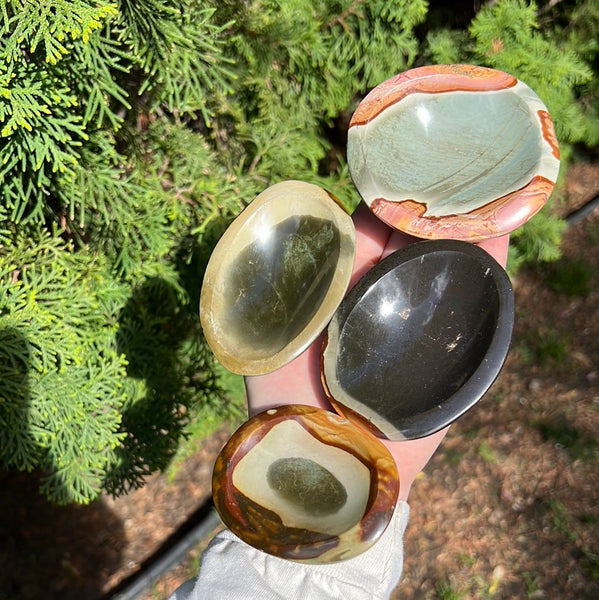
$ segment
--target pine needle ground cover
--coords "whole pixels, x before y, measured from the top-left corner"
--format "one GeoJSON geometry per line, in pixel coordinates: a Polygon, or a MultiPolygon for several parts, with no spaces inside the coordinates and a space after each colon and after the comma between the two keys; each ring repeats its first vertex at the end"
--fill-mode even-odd
{"type": "MultiPolygon", "coordinates": [[[[323,185],[351,208],[359,201],[345,166],[343,137],[347,117],[367,90],[400,71],[425,63],[470,62],[509,71],[538,92],[553,116],[566,164],[582,146],[593,147],[599,140],[597,80],[594,76],[598,47],[598,18],[596,2],[531,3],[507,0],[486,4],[464,24],[440,3],[419,1],[353,0],[323,3],[306,0],[278,1],[120,0],[115,2],[0,0],[0,455],[3,468],[43,471],[42,492],[55,503],[87,503],[103,492],[118,494],[143,484],[147,475],[168,465],[182,441],[199,422],[219,422],[240,413],[240,402],[231,402],[201,334],[197,312],[203,270],[211,250],[231,219],[266,186],[284,179],[299,179],[323,185]]],[[[518,233],[512,252],[512,265],[557,258],[563,223],[549,208],[518,233]]]]}

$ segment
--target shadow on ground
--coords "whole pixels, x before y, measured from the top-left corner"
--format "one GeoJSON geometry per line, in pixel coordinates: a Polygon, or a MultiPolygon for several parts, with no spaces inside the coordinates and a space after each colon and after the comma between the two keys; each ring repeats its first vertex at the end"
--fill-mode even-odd
{"type": "Polygon", "coordinates": [[[57,506],[48,502],[38,492],[41,476],[36,473],[24,473],[0,471],[0,507],[3,515],[0,521],[0,600],[84,600],[93,600],[103,594],[103,585],[113,571],[119,567],[121,559],[121,550],[125,537],[123,525],[118,517],[101,501],[85,506],[57,506]],[[90,561],[90,547],[92,547],[94,560],[90,561]]]}

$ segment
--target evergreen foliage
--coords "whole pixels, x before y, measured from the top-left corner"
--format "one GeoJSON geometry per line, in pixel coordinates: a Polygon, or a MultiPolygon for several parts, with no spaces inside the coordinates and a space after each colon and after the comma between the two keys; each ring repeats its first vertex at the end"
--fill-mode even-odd
{"type": "MultiPolygon", "coordinates": [[[[182,116],[210,115],[208,95],[215,89],[228,94],[233,77],[219,53],[221,29],[209,20],[214,11],[195,2],[158,1],[110,3],[58,0],[46,3],[13,0],[0,2],[2,21],[0,112],[1,133],[0,160],[2,177],[0,275],[0,372],[0,463],[20,469],[40,469],[45,475],[42,492],[57,503],[88,502],[103,490],[118,492],[143,483],[144,475],[166,465],[195,406],[225,416],[231,413],[213,374],[210,355],[203,345],[197,317],[197,288],[188,293],[186,281],[202,274],[190,272],[192,231],[203,219],[209,199],[221,198],[230,186],[228,175],[217,163],[206,142],[176,124],[182,116]]],[[[236,199],[219,212],[224,219],[240,207],[236,199]]]]}
{"type": "MultiPolygon", "coordinates": [[[[367,90],[401,70],[430,62],[471,62],[503,69],[523,79],[543,98],[555,120],[564,154],[575,144],[597,145],[599,137],[596,67],[599,26],[595,1],[536,4],[505,0],[484,5],[467,28],[435,20],[436,3],[423,0],[337,0],[323,3],[312,0],[46,0],[0,0],[0,465],[43,472],[42,490],[52,501],[85,503],[106,491],[117,494],[143,484],[146,475],[167,465],[192,419],[219,421],[240,409],[228,403],[201,334],[197,310],[202,274],[210,251],[232,218],[266,186],[286,178],[300,179],[325,186],[351,208],[359,201],[343,159],[346,120],[367,90]]],[[[557,256],[562,223],[546,213],[519,232],[514,261],[557,256]]]]}

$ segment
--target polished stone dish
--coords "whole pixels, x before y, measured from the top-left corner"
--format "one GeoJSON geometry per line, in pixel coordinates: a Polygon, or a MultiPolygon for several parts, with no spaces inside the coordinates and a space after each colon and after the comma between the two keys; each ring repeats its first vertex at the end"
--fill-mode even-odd
{"type": "Polygon", "coordinates": [[[257,196],[229,227],[213,251],[205,273],[200,300],[200,320],[208,343],[218,360],[230,371],[244,375],[257,375],[274,371],[290,361],[307,348],[324,329],[344,295],[351,275],[355,251],[355,232],[352,219],[328,192],[315,185],[298,181],[286,181],[274,185],[257,196]]]}
{"type": "Polygon", "coordinates": [[[491,69],[470,65],[438,65],[417,68],[398,75],[380,84],[365,97],[353,115],[349,126],[347,147],[348,163],[354,183],[364,200],[378,217],[391,226],[420,238],[451,238],[475,242],[511,232],[537,213],[551,194],[559,169],[559,151],[551,119],[544,104],[528,86],[511,75],[491,69]]]}
{"type": "Polygon", "coordinates": [[[376,438],[356,428],[345,419],[329,411],[301,405],[287,405],[258,414],[238,429],[218,456],[213,473],[213,496],[216,507],[225,525],[246,542],[268,553],[284,558],[302,562],[325,563],[348,559],[364,551],[377,541],[389,523],[397,501],[399,480],[395,462],[385,446],[376,438]]]}
{"type": "Polygon", "coordinates": [[[437,240],[417,243],[397,251],[373,267],[351,290],[336,312],[328,328],[323,357],[323,379],[326,391],[335,409],[349,420],[381,437],[396,440],[419,438],[433,433],[450,424],[478,401],[493,383],[503,364],[508,351],[514,319],[514,300],[510,282],[504,270],[485,250],[466,242],[454,240],[437,240]]]}

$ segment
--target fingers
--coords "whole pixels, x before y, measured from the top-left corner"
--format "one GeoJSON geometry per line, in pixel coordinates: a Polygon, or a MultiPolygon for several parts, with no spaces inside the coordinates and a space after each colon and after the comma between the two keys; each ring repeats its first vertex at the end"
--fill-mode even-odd
{"type": "Polygon", "coordinates": [[[350,288],[369,270],[379,262],[392,233],[389,227],[376,217],[372,213],[364,203],[360,203],[353,215],[354,224],[356,231],[356,253],[353,271],[349,286],[350,288]]]}
{"type": "Polygon", "coordinates": [[[486,250],[490,255],[494,257],[497,262],[505,268],[507,262],[509,242],[509,235],[505,235],[503,236],[486,240],[477,244],[480,247],[486,250]]]}
{"type": "Polygon", "coordinates": [[[383,253],[381,258],[385,258],[394,252],[411,244],[423,240],[398,231],[393,231],[386,245],[383,253]]]}
{"type": "MultiPolygon", "coordinates": [[[[354,213],[354,221],[357,235],[356,248],[356,258],[350,287],[354,285],[360,277],[381,260],[396,251],[412,243],[423,240],[395,230],[391,229],[371,212],[365,204],[361,203],[354,213]]],[[[507,260],[509,241],[509,234],[499,237],[488,239],[476,244],[488,252],[500,264],[505,267],[507,260]]]]}

